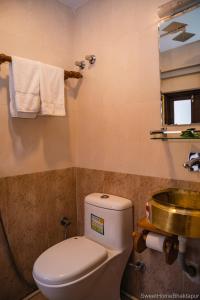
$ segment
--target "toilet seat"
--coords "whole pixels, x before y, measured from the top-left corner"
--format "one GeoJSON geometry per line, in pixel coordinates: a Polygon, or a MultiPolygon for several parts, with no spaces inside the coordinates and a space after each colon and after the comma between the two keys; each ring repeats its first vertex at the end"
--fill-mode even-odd
{"type": "Polygon", "coordinates": [[[35,279],[45,284],[56,285],[65,284],[78,279],[94,269],[107,259],[108,254],[105,248],[97,243],[90,240],[85,237],[73,237],[55,245],[47,250],[39,256],[34,265],[33,271],[33,275],[35,279]]]}

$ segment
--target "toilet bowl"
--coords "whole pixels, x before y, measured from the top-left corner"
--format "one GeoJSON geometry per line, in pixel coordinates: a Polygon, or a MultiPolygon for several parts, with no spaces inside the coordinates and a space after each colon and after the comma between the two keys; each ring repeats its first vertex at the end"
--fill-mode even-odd
{"type": "Polygon", "coordinates": [[[132,205],[130,200],[123,198],[110,195],[104,195],[95,193],[87,196],[85,199],[85,235],[81,237],[73,237],[55,245],[47,250],[39,256],[34,265],[33,272],[33,276],[36,283],[41,292],[50,300],[108,300],[120,300],[120,285],[123,272],[132,249],[132,240],[131,236],[132,228],[132,205]]]}

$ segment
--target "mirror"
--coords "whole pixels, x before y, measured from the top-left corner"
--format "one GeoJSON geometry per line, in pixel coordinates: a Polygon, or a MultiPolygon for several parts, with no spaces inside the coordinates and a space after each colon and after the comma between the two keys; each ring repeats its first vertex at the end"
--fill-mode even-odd
{"type": "Polygon", "coordinates": [[[163,125],[186,125],[194,123],[200,123],[200,7],[196,7],[195,9],[187,11],[167,20],[163,21],[159,24],[159,42],[160,64],[160,70],[162,110],[162,121],[163,125]]]}

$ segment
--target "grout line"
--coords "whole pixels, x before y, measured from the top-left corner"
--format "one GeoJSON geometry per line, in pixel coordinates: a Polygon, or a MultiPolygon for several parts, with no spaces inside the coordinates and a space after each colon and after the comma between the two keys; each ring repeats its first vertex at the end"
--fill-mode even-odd
{"type": "Polygon", "coordinates": [[[39,294],[39,292],[41,291],[37,290],[35,291],[27,296],[28,297],[26,297],[22,300],[27,300],[32,299],[35,295],[39,294]]]}
{"type": "Polygon", "coordinates": [[[75,193],[76,209],[76,235],[77,235],[79,231],[78,224],[79,226],[78,219],[79,221],[79,216],[78,201],[78,167],[75,167],[75,193]]]}
{"type": "Polygon", "coordinates": [[[131,295],[126,292],[127,291],[121,290],[121,294],[132,300],[138,300],[138,299],[131,295]]]}
{"type": "Polygon", "coordinates": [[[74,167],[75,177],[75,196],[76,212],[76,235],[77,235],[79,230],[78,227],[78,220],[79,216],[78,207],[78,195],[77,186],[78,188],[77,180],[77,176],[78,178],[77,173],[78,167],[74,167]]]}
{"type": "Polygon", "coordinates": [[[105,191],[105,172],[107,171],[103,171],[103,191],[102,191],[104,195],[105,191]]]}

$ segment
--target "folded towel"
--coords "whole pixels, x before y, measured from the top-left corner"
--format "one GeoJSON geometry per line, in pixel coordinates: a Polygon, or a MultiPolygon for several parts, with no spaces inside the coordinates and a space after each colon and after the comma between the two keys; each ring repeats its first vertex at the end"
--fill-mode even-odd
{"type": "Polygon", "coordinates": [[[10,108],[11,116],[14,117],[31,118],[35,118],[37,114],[40,110],[40,63],[33,61],[21,58],[16,57],[12,56],[12,64],[10,64],[9,80],[10,100],[10,108]]]}
{"type": "Polygon", "coordinates": [[[41,105],[41,109],[40,114],[42,115],[61,116],[65,116],[65,111],[64,90],[64,70],[60,68],[45,64],[40,63],[40,89],[41,105]]]}
{"type": "MultiPolygon", "coordinates": [[[[10,100],[10,113],[12,117],[21,118],[36,118],[37,114],[35,113],[29,113],[17,112],[15,100],[15,94],[13,78],[12,71],[10,70],[9,80],[9,84],[10,100]]],[[[11,65],[10,63],[10,67],[11,69],[11,65]]]]}

